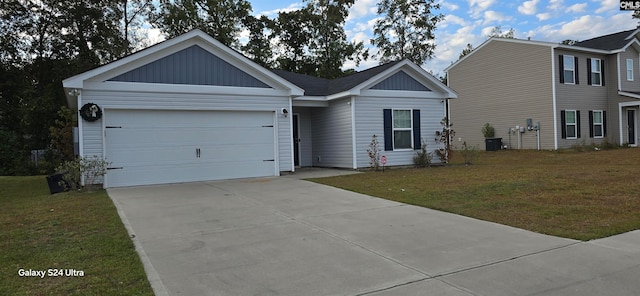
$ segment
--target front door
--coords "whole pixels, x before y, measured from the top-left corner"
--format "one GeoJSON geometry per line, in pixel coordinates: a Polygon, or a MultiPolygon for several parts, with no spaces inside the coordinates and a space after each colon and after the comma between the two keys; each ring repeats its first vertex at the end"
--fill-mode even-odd
{"type": "Polygon", "coordinates": [[[630,109],[627,113],[628,125],[628,141],[629,145],[635,146],[637,144],[636,137],[636,127],[635,110],[630,109]]]}
{"type": "Polygon", "coordinates": [[[298,115],[294,113],[293,118],[293,140],[294,164],[297,168],[298,167],[300,166],[299,153],[299,144],[300,140],[299,135],[299,128],[298,115]]]}

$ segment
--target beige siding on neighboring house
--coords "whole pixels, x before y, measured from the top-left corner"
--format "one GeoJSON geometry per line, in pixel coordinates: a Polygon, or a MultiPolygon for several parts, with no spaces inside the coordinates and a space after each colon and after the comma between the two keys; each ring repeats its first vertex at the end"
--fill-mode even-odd
{"type": "Polygon", "coordinates": [[[633,46],[629,46],[625,52],[620,53],[620,78],[621,90],[628,91],[640,91],[640,68],[639,53],[633,46]],[[633,80],[631,81],[627,80],[627,67],[626,60],[631,58],[633,61],[633,80]]]}
{"type": "Polygon", "coordinates": [[[551,46],[516,41],[512,40],[494,39],[478,49],[471,55],[448,70],[449,85],[458,95],[457,99],[449,101],[451,122],[456,133],[454,143],[459,149],[465,140],[469,145],[477,145],[484,150],[484,139],[480,129],[486,123],[490,123],[496,130],[495,136],[503,139],[503,143],[511,148],[537,149],[537,132],[529,131],[522,134],[520,146],[518,142],[518,135],[509,131],[517,125],[526,127],[526,119],[531,118],[534,122],[540,122],[540,140],[542,149],[554,149],[552,77],[552,50],[551,46]]]}
{"type": "MultiPolygon", "coordinates": [[[[595,139],[589,137],[589,111],[596,110],[601,110],[608,111],[608,89],[611,83],[606,72],[605,77],[606,81],[604,86],[596,86],[588,84],[588,75],[589,75],[587,63],[587,58],[605,60],[605,72],[611,67],[615,69],[615,64],[611,64],[610,59],[607,59],[605,55],[600,55],[592,53],[575,52],[564,50],[555,50],[554,58],[558,61],[560,55],[568,55],[579,58],[577,66],[579,79],[577,84],[568,84],[560,83],[560,69],[556,69],[556,94],[558,126],[558,148],[569,148],[574,145],[583,144],[600,143],[604,139],[595,139]],[[574,139],[562,139],[561,134],[562,128],[560,120],[560,112],[563,110],[576,110],[580,111],[580,138],[574,139]]],[[[611,125],[607,125],[607,135],[611,132],[611,125]]],[[[607,117],[609,117],[611,112],[607,112],[607,117]]]]}

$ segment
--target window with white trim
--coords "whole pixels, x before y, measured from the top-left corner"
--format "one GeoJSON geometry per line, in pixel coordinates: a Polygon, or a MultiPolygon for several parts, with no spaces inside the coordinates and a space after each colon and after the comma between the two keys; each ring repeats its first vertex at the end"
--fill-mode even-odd
{"type": "Polygon", "coordinates": [[[576,110],[566,110],[565,113],[565,122],[566,138],[569,139],[577,139],[577,114],[576,110]]]}
{"type": "Polygon", "coordinates": [[[594,59],[596,58],[589,60],[591,61],[591,65],[590,67],[591,71],[590,76],[591,74],[591,85],[597,86],[601,86],[602,84],[602,77],[601,60],[599,59],[594,59]]]}
{"type": "Polygon", "coordinates": [[[633,65],[633,59],[626,59],[626,67],[627,79],[628,81],[632,81],[634,80],[633,65]]]}
{"type": "Polygon", "coordinates": [[[604,123],[603,118],[604,118],[602,110],[594,110],[592,114],[593,119],[593,137],[596,138],[603,138],[604,136],[604,123]]]}
{"type": "Polygon", "coordinates": [[[575,61],[574,57],[569,55],[564,55],[563,58],[563,71],[564,83],[567,84],[574,84],[575,82],[575,65],[574,61],[575,61]]]}
{"type": "Polygon", "coordinates": [[[412,111],[411,109],[403,110],[394,110],[392,115],[393,127],[393,150],[402,149],[412,149],[413,145],[413,136],[412,111]]]}

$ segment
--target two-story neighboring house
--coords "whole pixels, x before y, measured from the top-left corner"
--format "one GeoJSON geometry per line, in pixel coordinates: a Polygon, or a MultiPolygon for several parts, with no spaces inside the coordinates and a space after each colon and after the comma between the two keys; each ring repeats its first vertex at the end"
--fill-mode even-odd
{"type": "Polygon", "coordinates": [[[481,130],[485,122],[495,127],[495,138],[502,138],[502,144],[511,149],[555,149],[568,148],[574,145],[607,142],[638,146],[638,111],[640,107],[640,30],[629,30],[576,43],[572,45],[517,39],[491,38],[470,53],[447,68],[448,85],[458,93],[458,99],[449,101],[449,117],[457,134],[453,144],[459,147],[464,142],[484,148],[484,140],[481,130]]]}

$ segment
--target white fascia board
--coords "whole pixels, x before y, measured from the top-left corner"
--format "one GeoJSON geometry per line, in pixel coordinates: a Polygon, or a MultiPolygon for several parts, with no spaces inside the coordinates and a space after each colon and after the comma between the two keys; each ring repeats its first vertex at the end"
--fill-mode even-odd
{"type": "Polygon", "coordinates": [[[382,97],[393,98],[405,98],[428,99],[449,99],[446,95],[440,92],[436,91],[413,91],[391,90],[384,90],[370,89],[362,92],[362,96],[382,97]]]}
{"type": "Polygon", "coordinates": [[[199,85],[182,85],[154,83],[124,82],[111,81],[107,82],[87,82],[84,86],[85,90],[107,91],[114,92],[134,92],[163,93],[174,93],[179,94],[183,93],[196,94],[219,94],[237,96],[253,95],[262,96],[277,96],[288,97],[290,92],[283,90],[279,90],[271,88],[245,87],[223,86],[199,85]]]}
{"type": "Polygon", "coordinates": [[[628,97],[640,100],[640,94],[631,93],[623,91],[618,91],[618,94],[622,96],[628,97]]]}
{"type": "Polygon", "coordinates": [[[324,96],[300,96],[302,97],[298,97],[292,98],[292,105],[298,107],[328,107],[328,102],[326,97],[324,96]]]}
{"type": "Polygon", "coordinates": [[[360,90],[356,90],[357,87],[347,91],[330,95],[326,96],[326,99],[327,101],[339,99],[351,96],[356,96],[360,95],[360,90]]]}
{"type": "MultiPolygon", "coordinates": [[[[369,79],[358,85],[347,92],[336,94],[328,97],[329,100],[340,98],[351,95],[361,95],[362,92],[371,90],[369,88],[386,79],[401,70],[406,70],[405,72],[422,83],[427,85],[431,88],[436,88],[438,92],[442,93],[445,96],[442,98],[457,98],[457,94],[453,90],[429,73],[423,68],[416,64],[406,59],[402,60],[402,61],[369,79]]],[[[412,92],[415,93],[426,93],[424,92],[412,92]]]]}
{"type": "Polygon", "coordinates": [[[432,75],[423,68],[414,63],[409,63],[408,66],[412,68],[416,71],[423,77],[429,81],[430,86],[434,86],[448,99],[453,99],[457,98],[457,93],[437,78],[432,75]]]}
{"type": "Polygon", "coordinates": [[[277,86],[288,89],[290,96],[301,96],[305,93],[301,88],[278,76],[247,58],[238,52],[226,46],[200,30],[194,30],[187,33],[142,50],[131,55],[97,68],[74,76],[63,80],[63,86],[66,88],[76,88],[81,89],[85,81],[91,80],[100,82],[134,69],[167,55],[189,47],[193,45],[198,45],[213,54],[221,55],[224,60],[246,72],[255,74],[273,86],[277,86]]]}

